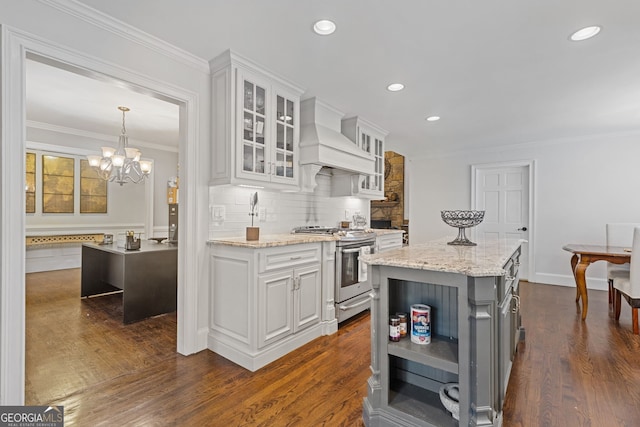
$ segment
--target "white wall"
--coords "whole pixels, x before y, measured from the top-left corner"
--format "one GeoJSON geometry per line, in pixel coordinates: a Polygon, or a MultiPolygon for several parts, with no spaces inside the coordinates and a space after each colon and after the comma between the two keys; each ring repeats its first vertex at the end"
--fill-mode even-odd
{"type": "Polygon", "coordinates": [[[330,175],[319,174],[316,178],[317,186],[313,193],[291,193],[247,188],[232,186],[218,186],[210,188],[210,209],[209,234],[210,238],[223,237],[241,237],[245,235],[245,228],[251,225],[251,218],[249,214],[249,196],[257,191],[259,200],[258,209],[266,208],[265,222],[254,217],[254,226],[260,227],[260,235],[288,233],[296,226],[312,225],[331,226],[339,226],[339,222],[345,220],[345,211],[352,215],[358,212],[369,220],[370,205],[369,200],[360,199],[351,197],[330,197],[330,175]],[[226,220],[217,222],[213,217],[213,209],[217,206],[224,206],[226,211],[226,220]]]}
{"type": "MultiPolygon", "coordinates": [[[[108,187],[108,214],[74,215],[56,215],[28,214],[26,218],[26,232],[32,235],[50,228],[66,229],[70,233],[75,226],[82,232],[115,232],[130,229],[132,224],[144,231],[145,215],[145,187],[144,183],[120,185],[109,182],[108,187]]],[[[177,148],[171,149],[129,139],[130,146],[141,149],[144,158],[154,161],[152,173],[153,191],[153,220],[154,236],[168,236],[168,218],[166,198],[166,183],[169,178],[178,174],[178,155],[177,148]]],[[[93,154],[100,153],[103,145],[117,146],[117,135],[111,136],[92,135],[63,128],[48,128],[37,125],[27,127],[27,149],[34,148],[39,151],[44,147],[53,152],[77,154],[82,159],[89,151],[93,154]]]]}
{"type": "MultiPolygon", "coordinates": [[[[455,236],[457,231],[443,223],[440,217],[440,209],[469,209],[471,201],[471,165],[476,164],[521,160],[535,160],[535,223],[530,224],[530,232],[535,240],[534,265],[529,266],[529,280],[534,282],[574,286],[570,265],[571,254],[561,249],[567,243],[605,244],[605,223],[610,222],[640,222],[640,198],[636,197],[640,183],[640,169],[637,165],[640,154],[639,135],[611,135],[586,137],[567,140],[551,140],[492,150],[463,152],[436,158],[410,158],[412,175],[409,196],[411,202],[409,215],[411,243],[413,244],[444,236],[455,236]]],[[[587,269],[587,283],[590,288],[605,289],[605,263],[596,263],[587,269]]]]}
{"type": "Polygon", "coordinates": [[[24,182],[24,122],[20,112],[24,110],[24,89],[21,85],[22,50],[26,45],[29,50],[109,75],[136,88],[147,88],[167,98],[180,101],[180,133],[181,195],[186,195],[181,206],[181,236],[178,279],[178,350],[187,354],[206,348],[206,333],[208,317],[208,282],[206,263],[207,217],[206,213],[209,148],[209,100],[210,88],[208,64],[204,61],[102,16],[83,9],[83,4],[75,2],[26,0],[0,2],[0,25],[2,29],[2,77],[0,123],[2,142],[0,200],[3,213],[0,235],[2,259],[0,270],[2,292],[0,330],[3,344],[0,354],[0,404],[21,405],[24,401],[24,251],[21,244],[24,234],[23,188],[15,183],[24,182]]]}

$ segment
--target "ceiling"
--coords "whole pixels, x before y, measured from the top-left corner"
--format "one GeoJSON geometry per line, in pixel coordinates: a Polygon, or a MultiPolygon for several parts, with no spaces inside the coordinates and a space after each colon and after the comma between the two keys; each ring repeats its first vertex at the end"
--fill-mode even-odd
{"type": "MultiPolygon", "coordinates": [[[[636,0],[538,0],[534,1],[484,0],[439,1],[435,0],[321,0],[180,0],[79,0],[85,4],[208,61],[229,48],[306,89],[304,97],[316,96],[349,115],[359,115],[388,130],[387,147],[406,155],[426,155],[601,134],[640,133],[640,3],[636,0]],[[570,42],[569,35],[577,29],[596,24],[604,27],[598,36],[583,42],[570,42]],[[331,36],[317,36],[311,29],[315,20],[332,19],[338,27],[331,36]],[[397,81],[406,85],[402,92],[388,92],[386,86],[397,81]],[[442,116],[438,122],[426,122],[426,116],[442,116]]],[[[94,105],[101,108],[94,118],[111,120],[98,127],[108,134],[119,131],[118,100],[106,101],[108,94],[100,92],[94,105]]],[[[55,93],[57,117],[74,110],[65,103],[78,106],[90,102],[80,91],[55,93]]],[[[145,110],[136,118],[133,106],[128,127],[143,126],[145,110]]],[[[37,117],[44,120],[48,114],[40,104],[37,117]]],[[[83,107],[72,114],[88,114],[88,107],[83,107]]],[[[37,115],[31,103],[28,114],[37,115]]]]}
{"type": "Polygon", "coordinates": [[[118,110],[118,106],[125,106],[131,110],[126,113],[125,125],[131,144],[143,142],[142,146],[149,146],[177,148],[179,139],[179,106],[174,104],[134,91],[117,82],[111,81],[103,76],[78,74],[28,57],[26,71],[27,118],[32,126],[54,126],[96,134],[97,138],[105,137],[113,139],[112,145],[116,146],[122,127],[122,112],[118,110]]]}

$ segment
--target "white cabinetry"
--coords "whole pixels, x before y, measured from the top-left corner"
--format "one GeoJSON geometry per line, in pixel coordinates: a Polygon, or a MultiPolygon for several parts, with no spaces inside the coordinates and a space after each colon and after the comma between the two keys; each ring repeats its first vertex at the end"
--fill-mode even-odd
{"type": "Polygon", "coordinates": [[[263,69],[229,50],[210,62],[212,77],[212,120],[211,185],[230,184],[258,185],[278,189],[295,189],[299,187],[298,166],[299,119],[299,99],[303,90],[263,69]]]}
{"type": "Polygon", "coordinates": [[[376,242],[375,253],[379,253],[395,249],[403,248],[403,231],[399,230],[396,232],[387,230],[383,231],[375,230],[376,234],[376,242]]]}
{"type": "Polygon", "coordinates": [[[337,179],[343,181],[341,187],[346,191],[348,187],[350,194],[336,194],[340,191],[338,188],[332,189],[332,195],[351,195],[365,198],[380,199],[384,198],[384,141],[388,132],[382,129],[360,117],[352,117],[341,120],[341,133],[346,136],[358,147],[365,152],[373,156],[375,164],[373,174],[368,174],[352,175],[348,178],[350,181],[350,185],[345,185],[344,177],[337,179]]]}
{"type": "Polygon", "coordinates": [[[319,263],[315,263],[309,266],[290,269],[286,268],[277,272],[259,275],[258,280],[259,348],[263,347],[320,322],[321,314],[321,276],[319,263]]]}
{"type": "Polygon", "coordinates": [[[334,285],[332,281],[323,280],[323,264],[333,264],[333,259],[324,259],[324,254],[329,253],[332,242],[324,242],[258,248],[217,244],[212,244],[210,251],[210,274],[211,314],[208,341],[209,349],[250,370],[254,371],[288,353],[298,347],[326,333],[331,333],[329,323],[334,324],[336,318],[323,320],[323,298],[333,303],[333,294],[322,289],[334,285]]]}

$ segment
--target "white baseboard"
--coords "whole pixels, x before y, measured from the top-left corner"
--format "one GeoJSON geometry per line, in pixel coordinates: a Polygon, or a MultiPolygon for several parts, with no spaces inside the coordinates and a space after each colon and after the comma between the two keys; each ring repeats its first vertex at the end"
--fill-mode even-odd
{"type": "Polygon", "coordinates": [[[197,347],[196,352],[198,352],[207,349],[207,345],[209,329],[206,325],[205,327],[198,329],[197,336],[197,347]]]}
{"type": "MultiPolygon", "coordinates": [[[[563,275],[539,273],[534,275],[535,279],[529,279],[529,281],[536,283],[555,285],[561,286],[574,287],[576,286],[573,275],[563,275]]],[[[605,278],[596,278],[587,276],[586,279],[587,285],[587,289],[599,290],[608,291],[608,284],[605,278]]]]}
{"type": "Polygon", "coordinates": [[[212,351],[222,356],[248,370],[254,372],[305,344],[322,335],[322,326],[320,323],[316,325],[305,329],[279,341],[259,351],[252,351],[247,347],[243,348],[239,348],[237,342],[233,343],[231,339],[221,334],[217,334],[216,331],[211,331],[208,337],[208,348],[212,351]]]}

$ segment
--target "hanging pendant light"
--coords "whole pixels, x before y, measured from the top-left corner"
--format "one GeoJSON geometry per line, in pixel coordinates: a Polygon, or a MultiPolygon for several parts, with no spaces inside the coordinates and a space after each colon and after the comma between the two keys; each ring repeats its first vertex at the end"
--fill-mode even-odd
{"type": "Polygon", "coordinates": [[[131,110],[128,107],[120,106],[118,108],[122,113],[122,129],[120,134],[117,148],[107,147],[102,147],[102,156],[96,155],[88,155],[87,158],[91,167],[95,170],[101,179],[111,182],[115,182],[122,185],[129,182],[136,183],[140,183],[150,174],[152,167],[152,162],[147,160],[141,160],[141,153],[139,149],[133,148],[128,146],[128,137],[126,133],[125,120],[125,113],[131,110]]]}

